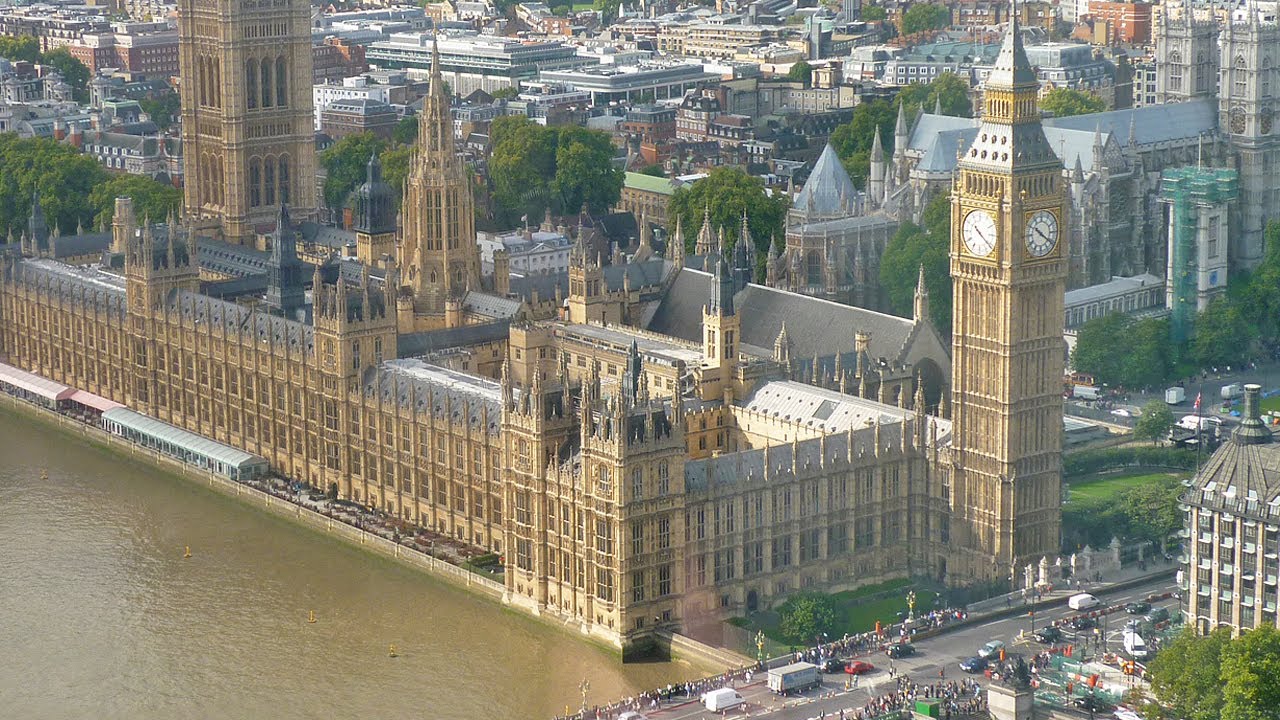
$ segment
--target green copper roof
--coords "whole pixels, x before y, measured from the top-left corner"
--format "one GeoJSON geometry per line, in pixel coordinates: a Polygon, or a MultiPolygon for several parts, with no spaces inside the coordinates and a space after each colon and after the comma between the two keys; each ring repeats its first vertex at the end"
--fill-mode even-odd
{"type": "Polygon", "coordinates": [[[625,172],[624,187],[643,191],[654,192],[666,195],[673,195],[675,188],[671,180],[664,177],[657,177],[635,172],[625,172]]]}

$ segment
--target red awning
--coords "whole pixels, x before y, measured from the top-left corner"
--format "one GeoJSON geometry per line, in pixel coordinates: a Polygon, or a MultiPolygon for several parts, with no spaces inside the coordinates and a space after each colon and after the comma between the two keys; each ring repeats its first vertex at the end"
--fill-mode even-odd
{"type": "Polygon", "coordinates": [[[124,405],[82,390],[77,390],[70,396],[69,400],[99,412],[105,412],[112,409],[125,407],[124,405]]]}

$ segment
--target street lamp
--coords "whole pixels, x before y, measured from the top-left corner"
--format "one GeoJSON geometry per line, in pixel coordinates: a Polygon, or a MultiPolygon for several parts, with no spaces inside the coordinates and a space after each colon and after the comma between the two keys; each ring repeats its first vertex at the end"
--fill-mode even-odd
{"type": "Polygon", "coordinates": [[[907,593],[906,598],[909,610],[908,619],[910,621],[914,620],[914,609],[916,601],[916,594],[914,590],[912,590],[907,593]]]}
{"type": "Polygon", "coordinates": [[[583,679],[579,686],[582,699],[581,710],[584,718],[587,712],[587,696],[590,686],[588,679],[583,679]]]}
{"type": "Polygon", "coordinates": [[[757,649],[757,660],[763,667],[765,636],[762,630],[759,629],[755,637],[755,642],[757,649]]]}

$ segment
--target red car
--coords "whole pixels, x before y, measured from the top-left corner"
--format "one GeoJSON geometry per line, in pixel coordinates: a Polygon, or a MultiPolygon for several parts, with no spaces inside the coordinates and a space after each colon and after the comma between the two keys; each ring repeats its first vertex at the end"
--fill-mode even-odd
{"type": "Polygon", "coordinates": [[[849,662],[845,669],[845,672],[852,675],[857,675],[869,673],[875,670],[873,664],[863,661],[855,660],[849,662]]]}

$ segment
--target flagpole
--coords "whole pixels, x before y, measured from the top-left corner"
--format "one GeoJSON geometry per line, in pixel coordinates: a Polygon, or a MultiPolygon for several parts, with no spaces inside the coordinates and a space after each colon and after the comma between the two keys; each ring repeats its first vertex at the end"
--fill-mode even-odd
{"type": "Polygon", "coordinates": [[[1198,384],[1196,403],[1195,404],[1197,428],[1197,454],[1196,471],[1195,475],[1198,477],[1201,467],[1204,437],[1202,416],[1203,396],[1202,392],[1203,388],[1203,382],[1198,384]]]}

